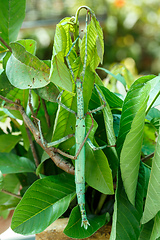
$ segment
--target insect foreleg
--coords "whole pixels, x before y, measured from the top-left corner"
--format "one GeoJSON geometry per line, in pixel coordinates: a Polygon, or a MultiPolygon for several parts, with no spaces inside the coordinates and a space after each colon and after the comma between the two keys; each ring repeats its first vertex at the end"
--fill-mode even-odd
{"type": "Polygon", "coordinates": [[[76,115],[76,112],[69,108],[60,101],[60,99],[64,91],[63,89],[59,94],[56,100],[57,103],[62,107],[68,111],[76,115]]]}
{"type": "Polygon", "coordinates": [[[106,103],[105,99],[104,99],[96,85],[95,83],[94,86],[99,96],[103,103],[101,106],[97,108],[90,111],[90,113],[95,113],[103,109],[106,105],[106,103]]]}

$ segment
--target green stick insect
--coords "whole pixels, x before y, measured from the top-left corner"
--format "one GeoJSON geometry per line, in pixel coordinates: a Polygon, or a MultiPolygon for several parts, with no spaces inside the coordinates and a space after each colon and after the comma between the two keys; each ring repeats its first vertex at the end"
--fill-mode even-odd
{"type": "MultiPolygon", "coordinates": [[[[83,86],[87,63],[87,58],[88,54],[87,49],[87,36],[88,16],[89,10],[87,9],[86,19],[85,38],[85,51],[83,68],[80,76],[75,79],[75,75],[69,60],[69,56],[71,52],[76,45],[79,39],[79,35],[73,43],[66,57],[66,61],[72,78],[76,88],[77,104],[77,113],[63,104],[60,99],[64,91],[65,90],[61,91],[57,98],[57,101],[59,105],[76,116],[75,134],[70,134],[56,141],[47,144],[48,148],[49,147],[56,145],[64,141],[73,136],[75,136],[75,146],[76,144],[75,156],[70,155],[66,153],[62,152],[60,153],[63,155],[74,160],[75,160],[75,179],[77,199],[81,214],[82,222],[81,226],[82,226],[86,229],[90,226],[89,222],[87,218],[85,207],[85,147],[86,141],[93,150],[99,150],[109,146],[106,145],[99,147],[94,146],[88,137],[93,127],[94,123],[93,116],[92,118],[92,113],[95,113],[105,107],[106,103],[100,92],[94,83],[94,86],[103,104],[97,108],[87,112],[88,113],[84,113],[84,107],[83,86]],[[86,114],[90,116],[92,120],[92,124],[88,132],[86,134],[86,127],[85,120],[86,114]]],[[[39,131],[41,132],[40,124],[39,126],[39,131]]]]}

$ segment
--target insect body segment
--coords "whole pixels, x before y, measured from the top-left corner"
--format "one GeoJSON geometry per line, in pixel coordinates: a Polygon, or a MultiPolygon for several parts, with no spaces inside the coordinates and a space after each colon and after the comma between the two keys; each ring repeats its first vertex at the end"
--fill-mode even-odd
{"type": "MultiPolygon", "coordinates": [[[[88,225],[90,225],[87,219],[85,208],[85,145],[84,145],[81,150],[76,160],[75,161],[75,180],[76,186],[77,200],[80,208],[82,220],[82,227],[83,225],[86,230],[88,227],[88,225]]],[[[82,84],[79,78],[76,82],[77,102],[77,107],[76,126],[75,132],[76,148],[76,155],[80,148],[85,138],[86,134],[85,122],[84,113],[83,91],[83,89],[82,84]]]]}
{"type": "Polygon", "coordinates": [[[58,149],[57,148],[57,152],[71,159],[75,160],[75,179],[77,199],[81,214],[82,222],[81,226],[82,226],[86,229],[90,226],[89,222],[87,218],[85,207],[85,146],[87,141],[90,147],[94,150],[98,150],[102,149],[108,145],[100,147],[95,147],[92,143],[88,138],[91,131],[93,127],[94,122],[92,114],[104,108],[106,104],[105,100],[101,94],[97,86],[94,84],[96,90],[102,103],[101,106],[88,112],[84,114],[84,105],[83,86],[84,80],[86,81],[85,77],[87,64],[87,27],[88,13],[87,11],[86,19],[86,23],[85,46],[85,52],[83,66],[81,73],[79,73],[77,79],[76,78],[68,57],[79,39],[79,35],[73,43],[67,55],[66,56],[66,60],[70,74],[74,82],[76,87],[77,103],[77,113],[63,104],[61,101],[61,97],[63,93],[63,91],[58,95],[57,101],[59,105],[76,116],[75,135],[71,134],[56,141],[46,144],[50,147],[56,144],[64,141],[71,137],[75,136],[75,142],[76,146],[75,157],[58,149]],[[86,132],[85,118],[87,114],[91,117],[92,121],[92,125],[87,133],[86,132]]]}

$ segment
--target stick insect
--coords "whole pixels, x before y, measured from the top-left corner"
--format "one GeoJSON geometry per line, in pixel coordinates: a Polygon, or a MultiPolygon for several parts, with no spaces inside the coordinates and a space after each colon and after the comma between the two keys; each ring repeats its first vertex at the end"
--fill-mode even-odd
{"type": "MultiPolygon", "coordinates": [[[[64,137],[56,141],[47,144],[47,148],[53,146],[66,140],[71,137],[75,136],[75,146],[76,144],[75,156],[70,155],[66,153],[61,152],[61,154],[74,160],[75,160],[75,179],[77,199],[81,214],[82,222],[81,226],[83,226],[86,230],[90,224],[87,218],[85,207],[85,147],[86,141],[93,150],[99,150],[109,146],[106,145],[99,147],[94,146],[88,137],[93,127],[94,123],[93,116],[92,118],[92,113],[95,113],[100,110],[104,108],[106,104],[105,100],[94,83],[94,86],[97,92],[102,103],[102,105],[97,108],[87,112],[88,113],[84,113],[84,106],[83,89],[83,85],[85,76],[87,61],[87,36],[88,16],[88,10],[86,16],[85,39],[85,52],[83,68],[80,77],[75,78],[74,72],[70,63],[69,59],[69,55],[79,39],[79,35],[73,43],[69,51],[66,56],[66,61],[72,78],[74,82],[76,88],[77,104],[77,112],[76,112],[64,105],[61,101],[61,97],[64,91],[61,91],[57,98],[58,104],[65,109],[75,115],[76,119],[75,131],[75,135],[71,134],[64,137]],[[92,124],[88,132],[86,133],[85,119],[88,114],[92,120],[92,124]]],[[[41,130],[40,121],[38,121],[39,128],[42,138],[42,142],[43,140],[42,132],[41,130]]]]}

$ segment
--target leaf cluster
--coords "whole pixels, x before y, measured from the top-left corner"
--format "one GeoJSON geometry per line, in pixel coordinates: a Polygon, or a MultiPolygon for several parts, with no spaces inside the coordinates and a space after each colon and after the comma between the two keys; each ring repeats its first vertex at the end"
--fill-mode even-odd
{"type": "MultiPolygon", "coordinates": [[[[0,11],[4,12],[0,25],[0,32],[2,63],[3,68],[0,73],[1,122],[5,121],[6,117],[10,119],[10,128],[0,130],[0,215],[6,217],[11,209],[15,209],[11,226],[14,231],[24,235],[38,233],[42,231],[59,217],[69,217],[69,221],[64,231],[71,238],[85,238],[90,236],[111,219],[112,223],[111,239],[149,239],[154,240],[160,237],[159,195],[160,181],[160,141],[159,130],[160,112],[156,107],[159,103],[159,96],[160,76],[149,75],[134,79],[125,67],[118,66],[111,73],[108,69],[99,68],[107,73],[111,81],[121,82],[126,92],[125,96],[115,93],[104,86],[96,71],[103,58],[104,51],[102,30],[92,10],[84,5],[77,10],[75,17],[68,17],[63,19],[57,24],[53,48],[52,59],[47,61],[40,60],[36,56],[36,43],[33,39],[17,40],[17,36],[25,14],[25,1],[12,1],[13,5],[8,0],[0,6],[0,11]],[[77,205],[74,178],[74,160],[69,159],[63,152],[74,155],[75,149],[75,141],[73,137],[62,143],[57,142],[55,147],[46,148],[45,142],[56,141],[68,135],[72,136],[75,132],[75,116],[57,104],[56,99],[60,92],[64,90],[60,101],[75,112],[77,108],[75,88],[75,82],[78,77],[83,83],[84,113],[101,106],[102,102],[94,88],[95,83],[106,104],[103,110],[93,115],[94,126],[89,136],[94,145],[101,146],[105,144],[109,146],[102,150],[94,151],[86,142],[86,158],[85,162],[86,168],[85,176],[86,180],[86,209],[89,221],[91,226],[87,230],[81,229],[81,218],[79,209],[77,205]],[[84,8],[87,13],[86,21],[87,25],[83,32],[80,32],[78,18],[80,11],[84,8]],[[41,121],[42,131],[44,137],[43,141],[38,126],[37,118],[41,121]],[[87,57],[85,62],[86,50],[87,48],[87,57]]],[[[89,131],[93,120],[86,114],[86,131],[89,131]]]]}

